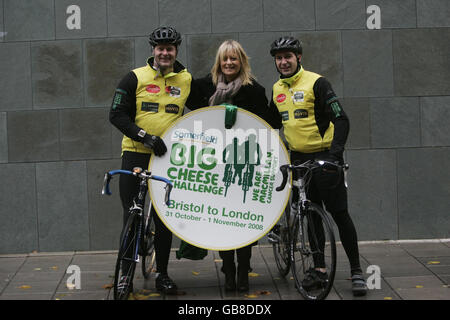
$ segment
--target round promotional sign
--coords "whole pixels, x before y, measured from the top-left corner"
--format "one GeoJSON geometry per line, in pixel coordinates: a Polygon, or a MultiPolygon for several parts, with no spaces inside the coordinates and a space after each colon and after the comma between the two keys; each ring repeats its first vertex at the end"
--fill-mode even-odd
{"type": "Polygon", "coordinates": [[[153,174],[166,177],[173,182],[170,205],[165,205],[164,200],[165,191],[160,182],[150,181],[150,194],[155,209],[163,223],[177,236],[186,242],[199,247],[212,250],[228,250],[240,248],[255,242],[269,232],[284,212],[289,197],[290,187],[278,192],[274,189],[281,184],[282,176],[278,167],[289,162],[287,151],[277,132],[270,127],[265,121],[253,114],[242,109],[238,109],[235,125],[230,129],[224,129],[225,106],[215,106],[200,109],[187,114],[174,123],[162,136],[168,150],[164,157],[153,157],[148,168],[153,174]]]}

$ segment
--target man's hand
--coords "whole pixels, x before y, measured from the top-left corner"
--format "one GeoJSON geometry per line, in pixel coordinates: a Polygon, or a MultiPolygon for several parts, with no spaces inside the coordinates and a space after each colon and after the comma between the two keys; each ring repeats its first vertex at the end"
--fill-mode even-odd
{"type": "Polygon", "coordinates": [[[144,146],[148,148],[153,150],[154,154],[157,156],[161,156],[165,154],[167,150],[167,148],[163,140],[158,136],[150,135],[151,134],[147,134],[143,137],[143,141],[144,146]]]}

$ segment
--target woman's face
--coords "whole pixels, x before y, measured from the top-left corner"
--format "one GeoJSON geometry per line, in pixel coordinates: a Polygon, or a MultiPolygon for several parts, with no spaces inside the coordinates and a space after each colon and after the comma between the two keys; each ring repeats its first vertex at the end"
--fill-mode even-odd
{"type": "Polygon", "coordinates": [[[223,57],[220,64],[221,70],[224,75],[226,80],[229,81],[233,81],[239,74],[241,68],[241,64],[238,55],[234,52],[227,52],[223,57]]]}

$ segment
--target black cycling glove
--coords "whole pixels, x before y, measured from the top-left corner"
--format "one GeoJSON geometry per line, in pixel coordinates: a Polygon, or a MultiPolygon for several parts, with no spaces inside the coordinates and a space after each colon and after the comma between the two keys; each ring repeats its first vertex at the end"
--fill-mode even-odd
{"type": "Polygon", "coordinates": [[[157,156],[161,156],[165,154],[167,150],[167,148],[163,140],[158,136],[147,134],[144,135],[142,143],[144,144],[145,148],[146,147],[153,150],[154,154],[157,156]]]}

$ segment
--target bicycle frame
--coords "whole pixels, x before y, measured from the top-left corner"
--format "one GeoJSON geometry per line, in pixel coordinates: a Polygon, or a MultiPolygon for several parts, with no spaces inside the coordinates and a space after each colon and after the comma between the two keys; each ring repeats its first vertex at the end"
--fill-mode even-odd
{"type": "Polygon", "coordinates": [[[138,252],[142,235],[141,233],[143,224],[147,222],[150,216],[151,205],[149,208],[149,213],[145,222],[143,213],[144,209],[146,195],[148,190],[148,179],[158,180],[166,183],[166,190],[165,201],[167,205],[170,201],[170,193],[173,186],[169,180],[165,178],[153,175],[147,171],[137,167],[132,170],[134,171],[122,170],[116,170],[110,171],[105,174],[102,194],[112,195],[112,194],[109,188],[110,181],[115,174],[124,174],[133,175],[140,178],[138,195],[134,198],[132,207],[129,209],[130,215],[137,215],[139,219],[139,223],[136,238],[136,246],[133,259],[125,258],[123,259],[135,262],[139,262],[139,256],[138,252]]]}

